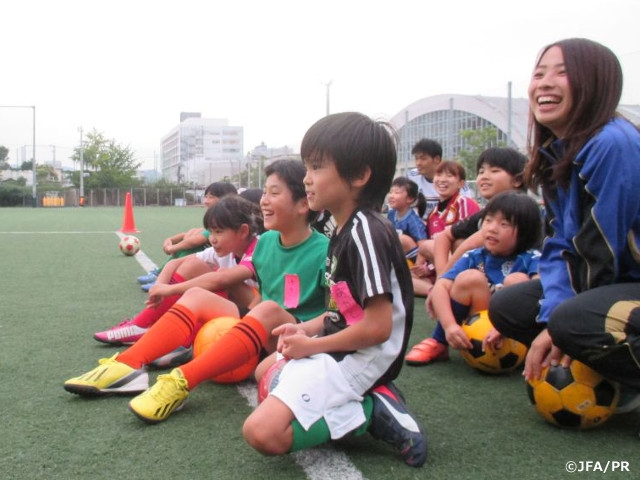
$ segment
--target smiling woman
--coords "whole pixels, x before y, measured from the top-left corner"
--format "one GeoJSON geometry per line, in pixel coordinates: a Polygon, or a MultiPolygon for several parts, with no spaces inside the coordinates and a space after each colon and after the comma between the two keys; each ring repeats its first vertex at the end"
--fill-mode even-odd
{"type": "MultiPolygon", "coordinates": [[[[497,292],[491,303],[490,316],[499,332],[530,345],[523,374],[529,380],[538,379],[544,367],[566,356],[581,361],[602,375],[623,385],[622,410],[629,411],[640,404],[640,316],[636,313],[640,295],[640,190],[640,130],[615,112],[622,94],[622,69],[617,57],[609,48],[588,39],[574,38],[555,42],[544,48],[536,65],[529,90],[532,115],[530,142],[532,158],[526,173],[531,189],[541,188],[545,203],[546,215],[552,233],[545,242],[540,263],[540,280],[525,283],[497,292]]],[[[565,357],[565,367],[570,360],[565,357]]]]}
{"type": "Polygon", "coordinates": [[[542,56],[534,72],[529,89],[530,107],[532,113],[539,122],[551,130],[557,138],[562,138],[568,125],[569,115],[572,108],[572,97],[562,51],[557,45],[548,49],[542,56]]]}

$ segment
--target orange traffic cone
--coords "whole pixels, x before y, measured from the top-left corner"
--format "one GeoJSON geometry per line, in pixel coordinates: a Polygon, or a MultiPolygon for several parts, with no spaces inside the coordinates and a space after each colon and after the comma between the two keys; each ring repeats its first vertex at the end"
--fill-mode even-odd
{"type": "Polygon", "coordinates": [[[126,194],[124,215],[123,220],[123,224],[120,232],[125,233],[131,233],[140,232],[136,228],[134,219],[132,203],[131,198],[131,193],[127,192],[126,194]]]}

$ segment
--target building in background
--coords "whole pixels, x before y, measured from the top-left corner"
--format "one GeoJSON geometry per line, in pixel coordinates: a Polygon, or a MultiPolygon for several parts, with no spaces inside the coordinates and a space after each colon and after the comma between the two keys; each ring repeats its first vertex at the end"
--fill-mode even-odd
{"type": "Polygon", "coordinates": [[[169,181],[173,182],[194,184],[198,186],[205,186],[213,182],[231,178],[244,168],[246,162],[243,153],[243,126],[230,126],[227,119],[216,119],[202,118],[201,113],[181,112],[180,117],[180,123],[161,139],[161,168],[162,176],[169,181]]]}
{"type": "Polygon", "coordinates": [[[247,184],[242,186],[249,188],[262,188],[264,185],[264,168],[275,160],[284,159],[292,159],[301,160],[300,154],[295,152],[293,148],[288,146],[278,147],[269,147],[263,142],[247,153],[247,169],[251,171],[251,174],[247,175],[247,184]]]}
{"type": "Polygon", "coordinates": [[[443,146],[443,159],[458,159],[460,151],[466,149],[465,141],[460,132],[466,130],[480,130],[494,127],[496,131],[496,141],[509,145],[524,152],[528,117],[528,100],[520,98],[516,99],[448,94],[425,97],[409,105],[392,118],[391,122],[399,134],[398,161],[398,172],[404,175],[415,166],[411,149],[422,137],[437,140],[443,146]]]}
{"type": "MultiPolygon", "coordinates": [[[[398,175],[404,175],[415,166],[411,150],[414,144],[423,138],[430,138],[439,141],[443,148],[443,158],[449,160],[458,159],[461,151],[465,150],[467,146],[461,132],[465,130],[480,130],[491,128],[496,129],[496,141],[507,145],[526,153],[526,147],[529,112],[528,99],[519,98],[471,96],[450,94],[442,94],[421,99],[407,106],[391,119],[391,123],[399,133],[398,160],[398,175]]],[[[620,105],[617,111],[636,125],[640,125],[640,105],[620,105]]]]}

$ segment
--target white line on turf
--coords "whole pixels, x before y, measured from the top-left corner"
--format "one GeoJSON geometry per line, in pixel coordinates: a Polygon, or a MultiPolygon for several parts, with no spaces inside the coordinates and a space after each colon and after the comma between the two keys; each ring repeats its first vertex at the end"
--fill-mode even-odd
{"type": "MultiPolygon", "coordinates": [[[[296,452],[292,454],[297,464],[301,466],[310,480],[333,480],[337,478],[344,480],[363,480],[364,478],[362,474],[351,462],[345,453],[336,450],[332,445],[328,444],[310,449],[296,452]]],[[[250,406],[254,408],[257,406],[257,389],[255,384],[246,382],[238,385],[238,390],[250,406]]]]}
{"type": "MultiPolygon", "coordinates": [[[[134,257],[146,272],[148,272],[158,267],[156,265],[142,250],[142,248],[134,257]]],[[[121,239],[128,235],[121,232],[115,231],[116,235],[121,239]]]]}

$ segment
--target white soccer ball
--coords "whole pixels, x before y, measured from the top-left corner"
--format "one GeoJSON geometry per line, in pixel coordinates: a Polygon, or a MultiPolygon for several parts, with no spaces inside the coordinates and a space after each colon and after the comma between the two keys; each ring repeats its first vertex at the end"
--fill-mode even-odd
{"type": "Polygon", "coordinates": [[[122,253],[127,256],[132,256],[139,252],[140,248],[140,240],[136,237],[131,235],[127,235],[122,238],[119,244],[119,247],[122,253]]]}

